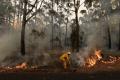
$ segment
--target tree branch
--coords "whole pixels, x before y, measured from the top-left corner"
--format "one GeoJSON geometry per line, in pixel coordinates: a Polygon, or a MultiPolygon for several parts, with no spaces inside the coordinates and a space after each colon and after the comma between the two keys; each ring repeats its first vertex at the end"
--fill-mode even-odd
{"type": "Polygon", "coordinates": [[[39,1],[37,0],[36,0],[34,4],[33,4],[31,9],[27,12],[27,15],[32,12],[32,11],[35,7],[35,4],[39,1]]]}
{"type": "Polygon", "coordinates": [[[39,8],[40,9],[38,9],[33,13],[32,14],[27,20],[26,18],[26,22],[27,22],[40,11],[42,4],[44,1],[45,0],[42,0],[40,5],[39,8]]]}
{"type": "Polygon", "coordinates": [[[32,14],[29,18],[27,18],[26,22],[28,22],[31,18],[37,14],[37,12],[39,12],[40,9],[38,9],[38,10],[32,14]]]}
{"type": "Polygon", "coordinates": [[[79,5],[78,10],[79,8],[80,7],[84,4],[83,3],[85,3],[85,0],[84,2],[79,5]]]}
{"type": "Polygon", "coordinates": [[[42,4],[44,0],[42,0],[40,6],[41,9],[42,4]]]}
{"type": "Polygon", "coordinates": [[[76,7],[75,2],[75,0],[74,1],[74,7],[76,7]]]}

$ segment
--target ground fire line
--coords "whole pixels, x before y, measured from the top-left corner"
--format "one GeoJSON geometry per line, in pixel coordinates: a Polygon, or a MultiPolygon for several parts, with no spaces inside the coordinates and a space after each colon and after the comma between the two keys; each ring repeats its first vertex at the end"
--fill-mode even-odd
{"type": "MultiPolygon", "coordinates": [[[[115,65],[117,63],[120,65],[120,57],[119,56],[115,57],[117,56],[113,56],[109,55],[107,59],[104,59],[103,55],[102,57],[102,51],[100,50],[96,50],[95,49],[94,54],[90,54],[85,60],[85,62],[84,66],[80,67],[81,68],[76,68],[76,70],[81,70],[81,72],[83,68],[83,71],[87,71],[89,69],[90,71],[90,69],[94,71],[94,70],[98,70],[96,69],[97,67],[95,66],[97,66],[101,67],[100,71],[101,70],[103,69],[101,68],[107,67],[109,70],[112,69],[110,70],[114,69],[115,71],[116,66],[115,65]],[[115,68],[113,67],[115,66],[115,68]]],[[[0,67],[0,72],[11,72],[12,70],[12,72],[16,71],[14,72],[19,71],[17,72],[22,71],[37,71],[35,70],[42,71],[40,70],[47,71],[52,71],[48,69],[45,70],[43,67],[41,68],[35,65],[30,66],[27,62],[24,62],[20,64],[15,65],[17,66],[12,67],[6,66],[8,67],[0,67]]],[[[53,70],[55,70],[54,68],[53,70]]],[[[117,67],[118,69],[118,66],[117,67]]]]}

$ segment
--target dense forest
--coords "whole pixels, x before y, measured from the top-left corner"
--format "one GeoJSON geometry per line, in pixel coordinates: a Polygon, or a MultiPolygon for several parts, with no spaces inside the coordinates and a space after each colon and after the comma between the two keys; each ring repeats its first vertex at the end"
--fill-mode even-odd
{"type": "Polygon", "coordinates": [[[0,60],[1,64],[7,65],[12,63],[14,59],[15,64],[20,61],[24,60],[23,58],[26,57],[25,60],[31,60],[30,62],[33,63],[43,65],[41,64],[45,65],[55,56],[54,53],[55,53],[59,54],[61,50],[68,50],[68,49],[75,53],[79,52],[80,54],[83,53],[88,54],[89,51],[96,48],[103,50],[114,50],[119,51],[120,49],[120,0],[0,0],[0,54],[0,60]],[[43,59],[39,62],[38,59],[43,59]]]}

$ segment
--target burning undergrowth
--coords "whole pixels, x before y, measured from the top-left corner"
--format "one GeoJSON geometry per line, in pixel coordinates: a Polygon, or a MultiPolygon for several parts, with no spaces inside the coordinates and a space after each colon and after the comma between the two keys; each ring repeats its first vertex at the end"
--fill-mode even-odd
{"type": "Polygon", "coordinates": [[[23,57],[24,56],[14,54],[14,55],[7,56],[6,58],[2,60],[1,65],[3,66],[16,67],[14,66],[19,65],[25,62],[28,66],[34,66],[32,65],[37,66],[35,65],[40,66],[44,66],[48,65],[50,60],[51,60],[49,55],[44,53],[45,54],[35,55],[27,55],[23,57]]]}
{"type": "MultiPolygon", "coordinates": [[[[13,71],[25,70],[32,71],[41,70],[39,71],[44,70],[46,70],[44,69],[48,70],[49,71],[51,69],[50,66],[53,65],[57,68],[53,68],[52,66],[52,70],[57,70],[55,69],[59,70],[60,69],[59,65],[56,65],[56,61],[58,64],[57,60],[58,62],[57,58],[55,57],[59,55],[57,53],[56,56],[51,56],[53,57],[46,55],[48,56],[44,55],[40,55],[36,57],[36,54],[34,57],[33,54],[30,58],[30,56],[27,56],[23,57],[19,55],[20,56],[10,56],[5,58],[7,59],[3,59],[5,60],[1,62],[4,63],[0,68],[0,72],[13,71]],[[48,68],[46,69],[46,66],[48,68]],[[52,59],[55,58],[56,58],[56,59],[52,59]],[[7,63],[6,65],[4,64],[7,63]]],[[[92,51],[95,53],[90,54],[86,57],[82,58],[84,57],[79,56],[77,57],[77,61],[81,61],[81,62],[77,67],[76,69],[79,71],[88,72],[96,71],[100,71],[105,70],[103,71],[110,70],[117,70],[115,69],[119,70],[120,68],[119,69],[120,63],[120,57],[118,56],[113,56],[107,55],[107,57],[104,57],[102,53],[104,53],[100,50],[99,50],[92,51]]],[[[74,67],[71,67],[71,69],[74,69],[74,67]]],[[[73,65],[72,63],[71,65],[73,65]]]]}
{"type": "MultiPolygon", "coordinates": [[[[88,51],[90,52],[88,54],[87,52],[85,56],[85,52],[83,53],[84,50],[78,53],[76,53],[76,59],[75,57],[76,61],[75,59],[77,65],[79,66],[90,67],[94,66],[96,63],[102,59],[102,54],[101,50],[96,50],[96,49],[92,51],[88,51]]],[[[86,51],[86,50],[85,49],[85,51],[86,51]]]]}
{"type": "MultiPolygon", "coordinates": [[[[20,55],[20,32],[19,30],[14,32],[14,31],[6,33],[5,34],[1,36],[0,41],[1,46],[0,47],[0,65],[2,68],[13,69],[23,69],[34,68],[38,68],[41,66],[52,66],[50,65],[57,67],[58,69],[60,64],[59,63],[59,56],[62,51],[63,50],[48,50],[51,48],[47,47],[50,45],[49,39],[50,41],[50,35],[47,35],[50,33],[45,34],[35,30],[30,31],[26,31],[26,50],[27,54],[23,57],[24,56],[20,55]]],[[[81,51],[77,53],[72,53],[71,58],[71,64],[73,68],[77,66],[77,68],[81,67],[90,68],[94,67],[100,64],[100,65],[104,66],[105,65],[113,64],[119,61],[120,61],[120,58],[118,57],[108,56],[106,59],[103,55],[107,54],[103,52],[101,48],[101,47],[103,48],[104,48],[105,42],[103,38],[103,35],[101,31],[101,26],[97,25],[101,23],[97,22],[91,22],[89,26],[86,27],[88,30],[85,29],[85,31],[83,30],[85,33],[85,48],[79,50],[81,51]],[[96,49],[96,46],[100,47],[100,48],[96,49]],[[99,38],[98,36],[99,34],[99,38]]],[[[47,30],[46,32],[48,32],[47,30]]]]}

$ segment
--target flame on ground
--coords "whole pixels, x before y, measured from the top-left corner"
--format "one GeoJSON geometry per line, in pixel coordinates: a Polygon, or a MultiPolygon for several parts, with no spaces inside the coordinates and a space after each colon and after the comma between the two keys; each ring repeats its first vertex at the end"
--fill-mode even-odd
{"type": "MultiPolygon", "coordinates": [[[[103,63],[100,65],[105,66],[110,66],[110,65],[115,63],[116,65],[116,62],[120,62],[120,57],[118,56],[119,57],[111,56],[110,56],[107,58],[102,57],[101,52],[101,50],[95,50],[93,54],[90,54],[86,59],[82,59],[85,60],[84,67],[88,67],[87,68],[95,66],[99,60],[99,63],[103,63]],[[104,65],[105,64],[107,65],[104,65]]],[[[23,62],[23,63],[17,65],[13,67],[8,67],[10,66],[4,67],[5,66],[0,67],[0,72],[12,71],[23,70],[29,69],[30,71],[30,69],[33,70],[39,69],[38,65],[34,65],[30,66],[31,65],[27,64],[27,62],[23,62]]],[[[79,57],[77,58],[82,58],[82,57],[78,55],[79,57]]]]}
{"type": "Polygon", "coordinates": [[[120,61],[120,57],[117,57],[109,56],[109,59],[105,60],[107,61],[103,60],[101,61],[102,63],[107,64],[112,64],[118,61],[120,61]]]}
{"type": "Polygon", "coordinates": [[[28,63],[24,62],[21,64],[16,66],[15,68],[20,69],[27,69],[27,64],[28,63]]]}
{"type": "Polygon", "coordinates": [[[101,50],[96,50],[95,49],[94,54],[90,55],[89,56],[85,61],[85,63],[86,61],[85,66],[90,67],[94,66],[97,62],[98,61],[102,59],[101,52],[101,50]]]}
{"type": "Polygon", "coordinates": [[[117,62],[118,61],[120,61],[120,57],[110,56],[108,56],[110,57],[106,60],[103,59],[101,54],[101,50],[96,50],[95,49],[94,54],[88,56],[86,60],[85,58],[85,66],[88,67],[94,67],[92,66],[96,65],[97,62],[100,61],[100,63],[107,64],[113,64],[117,62]]]}

